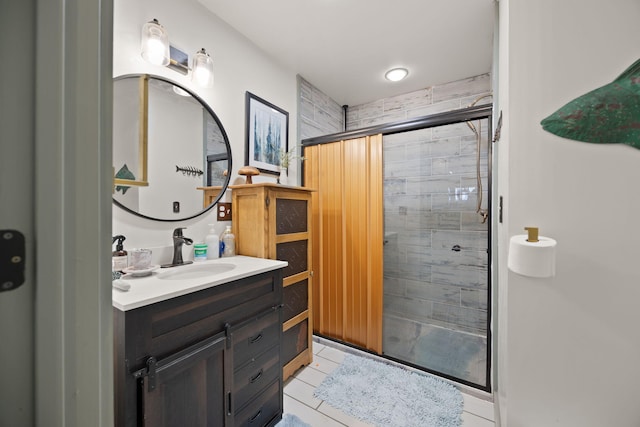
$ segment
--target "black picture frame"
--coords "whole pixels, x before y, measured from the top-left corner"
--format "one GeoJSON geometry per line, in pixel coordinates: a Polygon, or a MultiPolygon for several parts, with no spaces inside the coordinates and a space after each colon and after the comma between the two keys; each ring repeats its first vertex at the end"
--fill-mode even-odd
{"type": "Polygon", "coordinates": [[[283,151],[288,152],[288,142],[289,116],[288,112],[261,98],[247,91],[245,96],[246,108],[246,132],[245,165],[256,167],[263,173],[279,175],[280,171],[280,156],[283,151]]]}

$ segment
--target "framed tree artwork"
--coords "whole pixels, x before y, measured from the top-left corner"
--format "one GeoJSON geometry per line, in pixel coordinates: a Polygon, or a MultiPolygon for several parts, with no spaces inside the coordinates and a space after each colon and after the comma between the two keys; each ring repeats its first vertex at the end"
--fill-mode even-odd
{"type": "Polygon", "coordinates": [[[257,168],[262,172],[278,175],[280,171],[281,152],[288,152],[288,131],[289,117],[288,112],[247,91],[246,96],[246,139],[245,164],[257,168]]]}

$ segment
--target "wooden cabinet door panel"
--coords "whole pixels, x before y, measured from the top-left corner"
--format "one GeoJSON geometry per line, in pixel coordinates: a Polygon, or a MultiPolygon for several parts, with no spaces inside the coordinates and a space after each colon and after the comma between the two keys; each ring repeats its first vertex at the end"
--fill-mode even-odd
{"type": "Polygon", "coordinates": [[[151,372],[140,381],[143,411],[143,425],[150,427],[179,427],[183,426],[204,427],[219,427],[225,425],[225,359],[226,337],[222,332],[199,346],[195,346],[160,361],[155,365],[155,372],[151,372]]]}
{"type": "Polygon", "coordinates": [[[276,235],[298,233],[303,233],[308,231],[308,201],[284,198],[278,198],[276,201],[276,235]]]}
{"type": "Polygon", "coordinates": [[[276,259],[288,262],[288,266],[284,268],[283,273],[285,277],[290,276],[304,272],[308,270],[308,240],[299,240],[290,242],[278,243],[276,246],[276,259]]]}
{"type": "Polygon", "coordinates": [[[284,303],[283,312],[283,320],[286,322],[308,309],[309,291],[308,278],[299,282],[294,283],[288,286],[283,289],[283,299],[284,303]]]}

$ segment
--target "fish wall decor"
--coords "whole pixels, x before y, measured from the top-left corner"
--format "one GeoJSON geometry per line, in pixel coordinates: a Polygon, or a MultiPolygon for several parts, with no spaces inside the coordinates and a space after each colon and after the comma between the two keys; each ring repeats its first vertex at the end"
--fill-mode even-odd
{"type": "Polygon", "coordinates": [[[543,129],[558,136],[583,142],[602,144],[622,143],[640,149],[640,59],[628,68],[614,81],[585,94],[571,101],[541,121],[543,129]]]}

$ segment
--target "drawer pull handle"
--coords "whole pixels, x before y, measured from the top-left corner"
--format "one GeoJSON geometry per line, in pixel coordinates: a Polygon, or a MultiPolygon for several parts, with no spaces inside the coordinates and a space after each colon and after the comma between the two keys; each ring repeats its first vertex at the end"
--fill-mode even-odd
{"type": "Polygon", "coordinates": [[[261,333],[251,339],[250,342],[250,344],[253,344],[261,340],[263,336],[263,334],[261,333]]]}
{"type": "Polygon", "coordinates": [[[262,377],[263,373],[263,369],[260,369],[260,370],[255,376],[250,379],[250,383],[253,383],[262,377]]]}
{"type": "Polygon", "coordinates": [[[262,411],[260,410],[259,409],[258,413],[256,413],[250,420],[249,418],[249,423],[252,423],[260,417],[262,411]]]}

